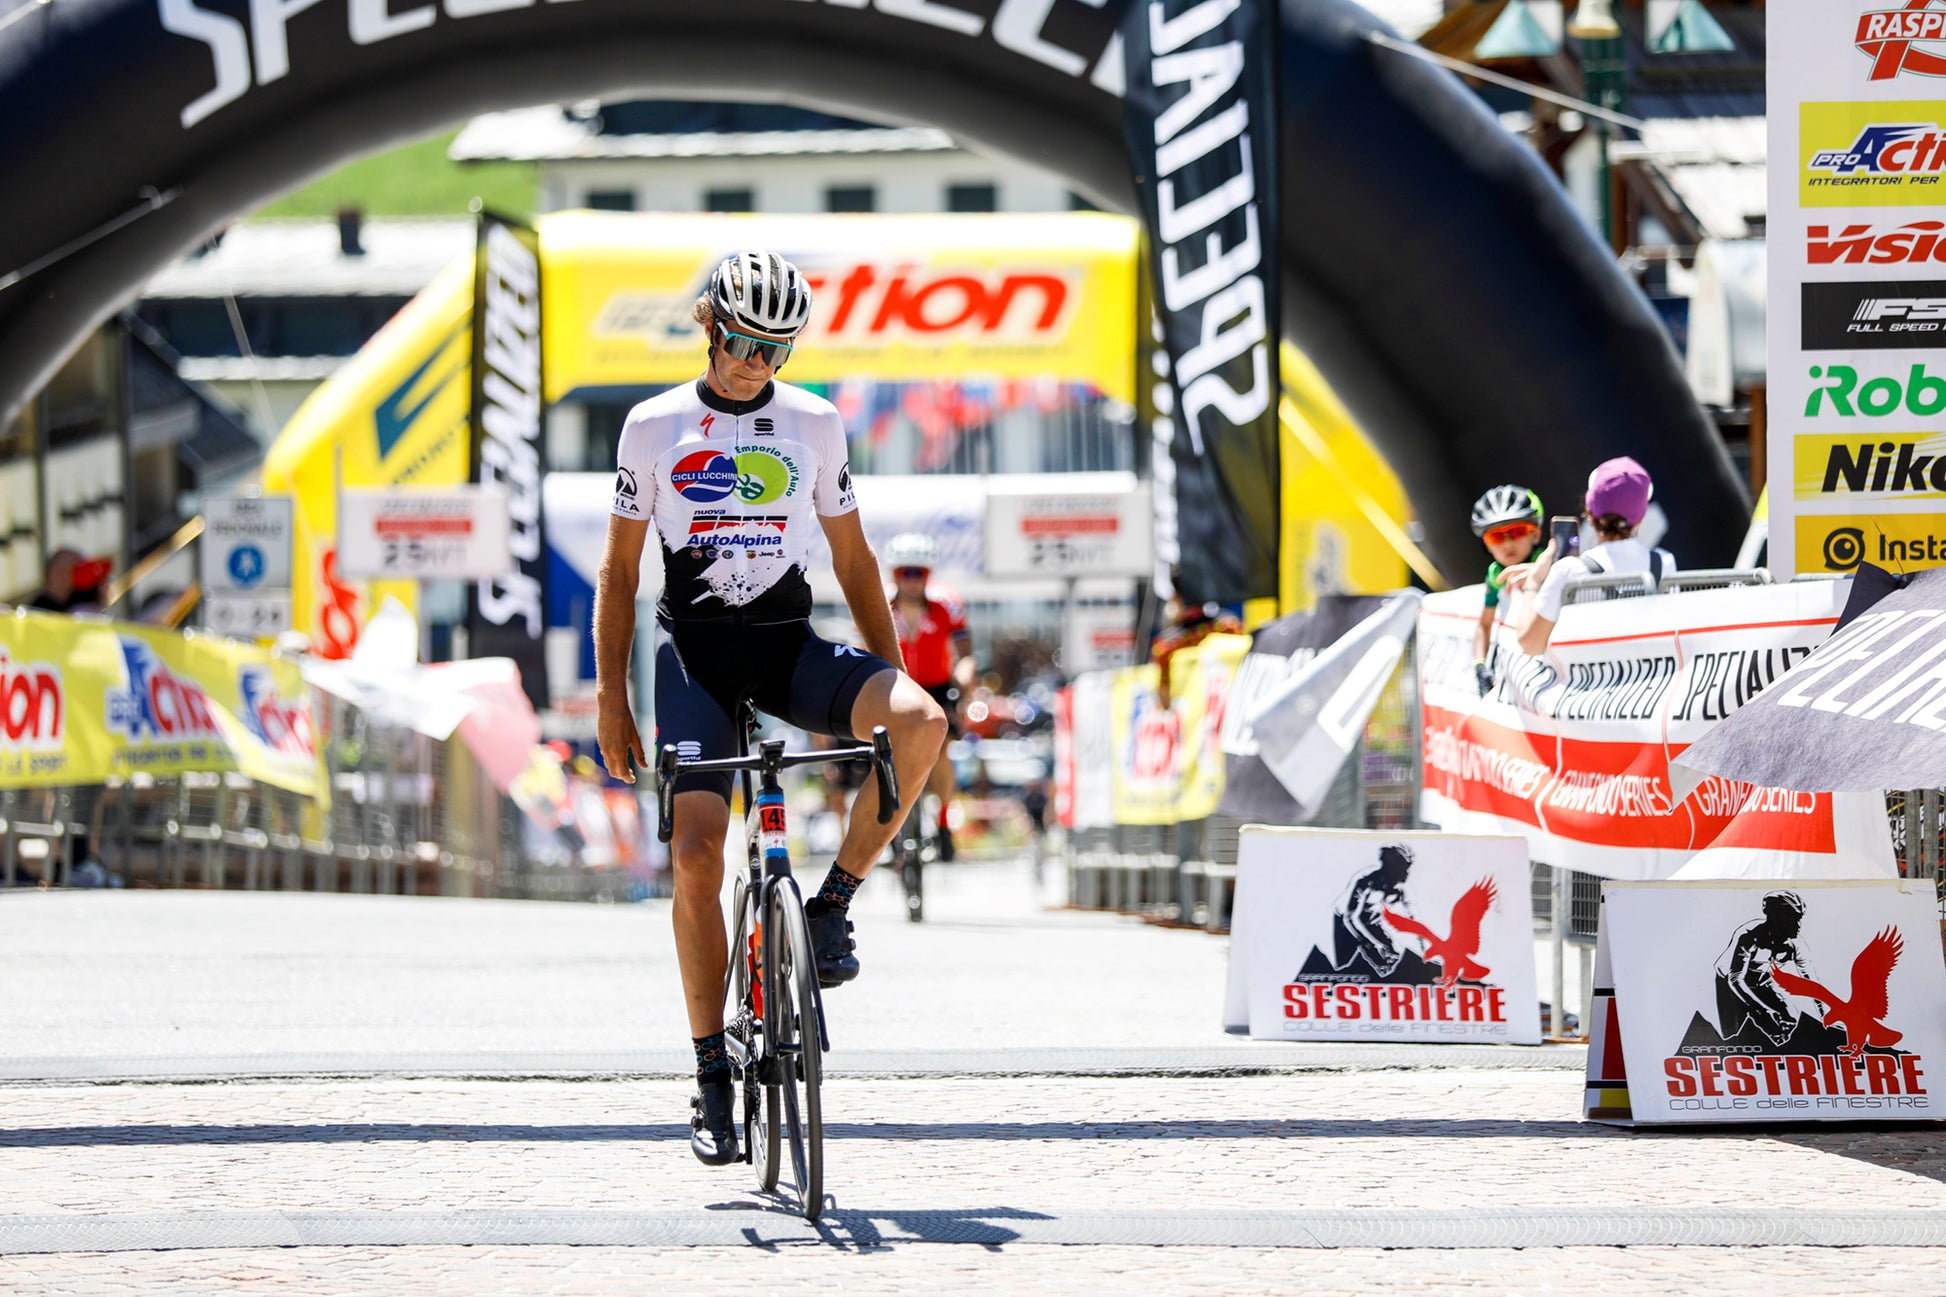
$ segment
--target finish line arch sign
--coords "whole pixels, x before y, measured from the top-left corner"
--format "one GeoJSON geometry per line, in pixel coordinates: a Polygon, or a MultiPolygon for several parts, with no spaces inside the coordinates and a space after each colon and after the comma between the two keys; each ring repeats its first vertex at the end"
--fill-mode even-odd
{"type": "MultiPolygon", "coordinates": [[[[646,96],[789,101],[874,120],[939,126],[974,146],[1051,170],[1102,207],[1139,209],[1124,118],[1123,0],[514,0],[95,0],[7,8],[0,53],[0,184],[33,196],[0,229],[0,426],[10,421],[87,334],[133,298],[150,275],[253,207],[354,157],[437,131],[481,112],[536,103],[646,96]]],[[[1397,471],[1427,530],[1429,551],[1453,577],[1478,565],[1466,519],[1481,465],[1519,461],[1546,498],[1575,496],[1591,461],[1626,452],[1652,466],[1679,553],[1733,552],[1748,503],[1649,306],[1579,221],[1547,168],[1450,74],[1374,43],[1383,24],[1346,0],[1279,5],[1277,122],[1252,127],[1253,150],[1270,156],[1283,235],[1262,231],[1261,257],[1279,266],[1263,315],[1312,358],[1397,471]]],[[[1144,0],[1154,52],[1201,50],[1214,26],[1228,0],[1144,0]]],[[[1176,225],[1157,241],[1178,251],[1177,286],[1211,287],[1243,240],[1229,231],[1210,249],[1176,225]]],[[[1230,111],[1215,92],[1148,170],[1159,178],[1230,111]]],[[[1170,105],[1223,89],[1217,77],[1169,87],[1170,105]]],[[[1179,186],[1167,210],[1185,218],[1196,192],[1179,186]]],[[[1247,499],[1212,497],[1242,515],[1247,499]]],[[[1221,165],[1237,170],[1234,138],[1221,165]]]]}

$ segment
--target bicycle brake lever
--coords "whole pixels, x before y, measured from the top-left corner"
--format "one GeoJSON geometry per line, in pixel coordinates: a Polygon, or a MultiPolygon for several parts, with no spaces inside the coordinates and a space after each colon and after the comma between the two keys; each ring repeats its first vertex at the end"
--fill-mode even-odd
{"type": "Polygon", "coordinates": [[[659,753],[657,767],[658,841],[665,844],[670,842],[673,834],[674,820],[675,783],[677,772],[678,754],[675,745],[665,745],[659,753]]]}
{"type": "Polygon", "coordinates": [[[877,781],[878,795],[877,822],[882,825],[891,822],[900,801],[897,774],[893,761],[889,735],[885,727],[877,725],[872,732],[872,762],[877,781]]]}

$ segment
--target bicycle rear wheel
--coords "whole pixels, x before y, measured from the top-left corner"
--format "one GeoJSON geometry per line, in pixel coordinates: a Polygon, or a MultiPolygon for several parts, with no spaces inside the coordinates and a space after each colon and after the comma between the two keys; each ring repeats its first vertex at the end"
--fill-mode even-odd
{"type": "Polygon", "coordinates": [[[815,962],[801,900],[794,885],[782,880],[772,888],[766,932],[772,954],[768,966],[765,1034],[775,1054],[777,1086],[769,1094],[781,1109],[771,1126],[788,1146],[802,1215],[815,1223],[823,1207],[823,1158],[821,1092],[823,1028],[815,962]]]}

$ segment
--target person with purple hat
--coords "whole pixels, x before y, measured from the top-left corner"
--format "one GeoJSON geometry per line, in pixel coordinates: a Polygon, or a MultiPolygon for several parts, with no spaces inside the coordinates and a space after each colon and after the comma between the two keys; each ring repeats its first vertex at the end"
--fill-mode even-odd
{"type": "Polygon", "coordinates": [[[1589,522],[1600,542],[1583,554],[1557,555],[1552,541],[1523,579],[1523,586],[1534,592],[1524,615],[1513,626],[1520,650],[1534,656],[1544,652],[1561,612],[1568,584],[1590,575],[1649,573],[1657,584],[1676,569],[1676,559],[1665,549],[1648,547],[1634,535],[1647,514],[1654,487],[1646,469],[1626,455],[1602,463],[1590,474],[1583,517],[1589,522]]]}

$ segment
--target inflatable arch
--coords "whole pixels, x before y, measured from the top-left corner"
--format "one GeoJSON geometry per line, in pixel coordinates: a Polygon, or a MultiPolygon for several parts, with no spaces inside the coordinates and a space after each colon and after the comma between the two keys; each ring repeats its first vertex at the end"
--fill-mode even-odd
{"type": "MultiPolygon", "coordinates": [[[[22,14],[19,0],[0,21],[0,188],[10,203],[0,238],[0,420],[8,420],[88,332],[134,296],[145,277],[251,207],[351,157],[420,136],[487,109],[590,97],[644,96],[785,100],[884,121],[937,125],[981,147],[1046,167],[1107,208],[1133,209],[1119,101],[1121,60],[1114,28],[1123,0],[382,0],[55,0],[22,14]]],[[[1388,457],[1424,522],[1430,551],[1448,575],[1467,581],[1481,560],[1465,523],[1472,494],[1497,481],[1520,478],[1569,509],[1594,461],[1631,452],[1656,472],[1675,550],[1690,562],[1728,560],[1748,518],[1748,499],[1650,309],[1579,220],[1545,170],[1454,77],[1366,40],[1382,24],[1345,0],[1282,0],[1281,121],[1282,278],[1286,336],[1309,354],[1388,457]]]]}

